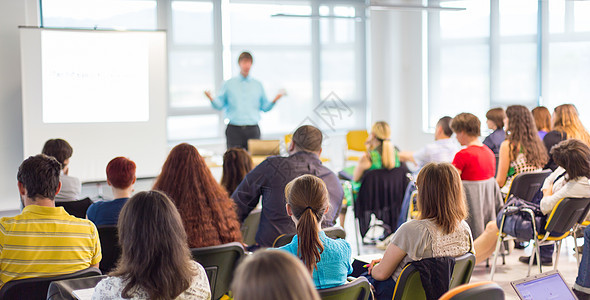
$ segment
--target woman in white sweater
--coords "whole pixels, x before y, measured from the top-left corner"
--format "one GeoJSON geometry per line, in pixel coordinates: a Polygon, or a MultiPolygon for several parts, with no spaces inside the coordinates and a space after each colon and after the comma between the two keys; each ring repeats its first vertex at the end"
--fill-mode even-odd
{"type": "MultiPolygon", "coordinates": [[[[543,196],[540,202],[540,206],[542,213],[546,215],[550,214],[561,198],[577,198],[590,197],[590,149],[582,140],[570,139],[561,142],[553,147],[550,152],[558,167],[555,171],[546,178],[542,187],[543,196]]],[[[475,240],[474,244],[476,252],[476,264],[491,256],[495,248],[498,230],[496,221],[492,221],[487,224],[485,232],[475,240]]],[[[541,246],[541,263],[544,265],[552,265],[552,260],[553,246],[541,246]]],[[[524,263],[528,263],[529,257],[525,255],[518,260],[524,263]]]]}

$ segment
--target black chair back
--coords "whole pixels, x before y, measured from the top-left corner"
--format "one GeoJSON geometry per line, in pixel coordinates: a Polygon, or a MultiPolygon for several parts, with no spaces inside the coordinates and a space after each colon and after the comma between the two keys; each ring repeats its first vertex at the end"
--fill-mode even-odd
{"type": "Polygon", "coordinates": [[[76,300],[77,298],[73,295],[73,291],[82,289],[86,289],[93,288],[103,279],[109,277],[105,275],[100,276],[94,276],[82,278],[71,279],[56,281],[51,282],[47,294],[47,300],[76,300]]]}
{"type": "Polygon", "coordinates": [[[354,208],[355,216],[359,221],[359,230],[362,237],[364,237],[370,227],[371,215],[374,214],[376,218],[382,221],[385,226],[393,233],[397,228],[397,223],[406,188],[410,181],[408,177],[409,171],[404,163],[400,167],[389,170],[385,169],[380,169],[367,171],[363,176],[357,198],[354,202],[354,208]]]}
{"type": "Polygon", "coordinates": [[[551,174],[551,170],[545,170],[538,172],[528,172],[519,174],[514,178],[512,182],[508,193],[505,199],[508,199],[510,195],[514,195],[521,199],[528,201],[532,201],[535,194],[539,191],[542,186],[545,179],[547,177],[551,174]]]}
{"type": "Polygon", "coordinates": [[[100,243],[101,243],[102,259],[99,266],[103,274],[106,274],[112,270],[115,266],[120,257],[121,253],[121,249],[118,240],[118,233],[116,225],[105,225],[97,227],[99,235],[100,243]]]}
{"type": "Polygon", "coordinates": [[[279,236],[273,241],[272,249],[273,248],[277,248],[282,247],[290,243],[295,235],[296,234],[283,234],[279,236]]]}
{"type": "Polygon", "coordinates": [[[215,246],[191,249],[193,259],[200,263],[204,268],[208,277],[212,295],[212,299],[219,299],[228,292],[233,276],[235,270],[239,262],[245,254],[242,244],[237,242],[233,242],[231,243],[215,246]]]}
{"type": "Polygon", "coordinates": [[[336,239],[340,238],[341,239],[345,239],[346,237],[346,233],[342,227],[338,226],[333,226],[335,227],[331,227],[322,229],[327,236],[332,239],[336,239]]]}
{"type": "Polygon", "coordinates": [[[546,232],[556,233],[559,234],[568,232],[573,226],[586,216],[589,208],[590,208],[590,198],[564,198],[557,204],[548,217],[545,228],[546,232]]]}
{"type": "Polygon", "coordinates": [[[451,289],[460,285],[465,284],[469,282],[475,265],[475,255],[469,252],[461,256],[455,258],[455,263],[450,284],[449,288],[451,289]]]}
{"type": "Polygon", "coordinates": [[[88,197],[83,199],[75,201],[67,202],[55,202],[55,206],[62,206],[69,214],[78,218],[86,219],[86,214],[88,207],[94,202],[89,198],[88,197]]]}
{"type": "Polygon", "coordinates": [[[365,277],[360,277],[348,283],[341,286],[331,288],[323,289],[319,289],[318,292],[320,296],[323,300],[368,300],[371,293],[370,285],[368,281],[365,277]]]}
{"type": "MultiPolygon", "coordinates": [[[[335,226],[333,227],[332,227],[321,229],[325,232],[326,236],[332,239],[345,239],[346,237],[346,233],[343,228],[339,226],[335,226]]],[[[284,246],[290,243],[295,235],[296,234],[282,234],[275,239],[272,246],[274,248],[276,248],[284,246]]]]}
{"type": "Polygon", "coordinates": [[[35,299],[46,299],[48,295],[48,288],[51,282],[68,279],[89,277],[92,276],[102,275],[99,269],[95,268],[88,268],[70,274],[66,274],[52,277],[40,277],[9,281],[0,289],[0,299],[4,300],[35,299]]]}

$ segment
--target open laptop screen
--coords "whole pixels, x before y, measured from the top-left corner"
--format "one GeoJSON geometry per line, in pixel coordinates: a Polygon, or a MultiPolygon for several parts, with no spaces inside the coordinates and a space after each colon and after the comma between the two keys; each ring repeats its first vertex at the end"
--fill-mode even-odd
{"type": "Polygon", "coordinates": [[[523,299],[530,300],[545,300],[556,299],[563,300],[576,299],[572,292],[568,287],[561,276],[558,272],[551,272],[548,274],[541,274],[532,278],[528,278],[512,284],[522,300],[523,299]]]}

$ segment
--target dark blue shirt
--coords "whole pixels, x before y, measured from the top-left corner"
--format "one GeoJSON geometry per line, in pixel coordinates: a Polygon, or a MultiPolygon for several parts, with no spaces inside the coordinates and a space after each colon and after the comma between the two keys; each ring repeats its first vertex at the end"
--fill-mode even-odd
{"type": "Polygon", "coordinates": [[[86,214],[88,219],[93,222],[96,226],[105,225],[117,225],[119,214],[122,208],[126,202],[129,198],[119,198],[113,200],[96,202],[89,206],[86,214]]]}
{"type": "Polygon", "coordinates": [[[282,234],[296,234],[296,228],[291,218],[287,215],[285,206],[286,202],[284,192],[286,184],[297,177],[307,174],[315,175],[324,181],[328,189],[330,201],[330,209],[325,216],[322,227],[332,227],[342,205],[343,195],[342,187],[336,175],[322,164],[318,156],[313,153],[302,151],[287,157],[273,156],[266,159],[247,175],[233,193],[232,197],[237,207],[238,217],[241,223],[258,204],[262,195],[262,210],[259,228],[255,238],[257,243],[264,247],[270,247],[278,236],[282,234]]]}
{"type": "Polygon", "coordinates": [[[483,144],[489,147],[494,153],[494,154],[498,155],[501,143],[506,139],[506,135],[505,131],[501,128],[497,129],[484,139],[483,144]]]}

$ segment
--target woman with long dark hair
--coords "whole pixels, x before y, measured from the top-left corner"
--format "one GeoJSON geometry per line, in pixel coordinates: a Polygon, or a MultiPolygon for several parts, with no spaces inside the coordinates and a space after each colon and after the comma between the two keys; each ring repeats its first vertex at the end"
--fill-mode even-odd
{"type": "Polygon", "coordinates": [[[328,238],[321,228],[322,219],[329,208],[328,192],[324,182],[318,177],[311,175],[302,175],[289,182],[285,189],[285,195],[287,202],[286,209],[296,226],[297,234],[290,243],[280,248],[297,256],[302,260],[308,271],[313,277],[314,283],[318,289],[334,287],[345,284],[348,274],[352,273],[351,258],[351,247],[345,240],[339,239],[335,240],[328,238]]]}
{"type": "Polygon", "coordinates": [[[122,210],[118,222],[118,231],[119,241],[122,251],[120,259],[115,270],[109,274],[108,278],[104,279],[96,286],[93,299],[193,299],[211,299],[211,294],[207,276],[203,267],[192,259],[187,243],[187,238],[177,209],[166,195],[157,191],[144,191],[135,195],[128,200],[122,210]]]}
{"type": "Polygon", "coordinates": [[[500,148],[498,168],[496,179],[504,194],[508,193],[511,183],[515,176],[521,173],[526,172],[540,171],[547,162],[548,158],[544,145],[539,137],[535,123],[531,112],[525,107],[521,105],[508,106],[506,113],[507,119],[505,120],[506,126],[508,132],[506,140],[501,144],[500,148]]]}
{"type": "Polygon", "coordinates": [[[242,148],[230,148],[223,154],[223,171],[220,183],[226,190],[230,196],[241,182],[248,172],[249,173],[253,168],[253,162],[249,153],[242,148]]]}
{"type": "Polygon", "coordinates": [[[214,178],[202,157],[194,146],[186,143],[182,143],[174,147],[163,165],[162,170],[152,189],[161,191],[167,194],[177,207],[184,225],[188,238],[189,247],[196,248],[223,244],[236,241],[241,242],[242,238],[234,203],[229,197],[227,193],[214,178]]]}

